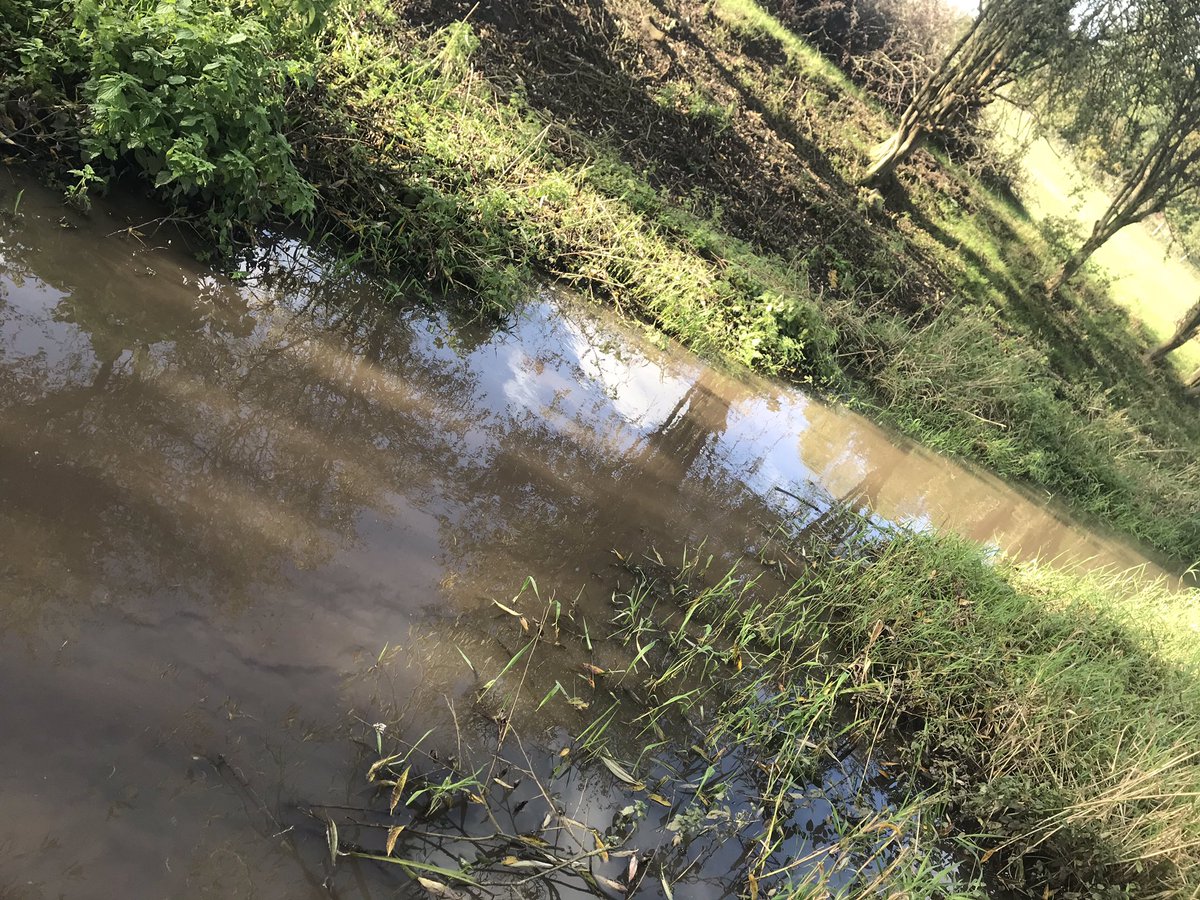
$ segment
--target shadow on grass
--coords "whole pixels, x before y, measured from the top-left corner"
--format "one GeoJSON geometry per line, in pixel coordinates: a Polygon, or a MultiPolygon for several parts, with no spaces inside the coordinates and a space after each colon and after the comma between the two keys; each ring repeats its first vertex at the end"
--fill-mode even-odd
{"type": "MultiPolygon", "coordinates": [[[[803,133],[794,120],[773,110],[746,84],[790,65],[782,49],[770,38],[732,37],[737,45],[728,54],[713,44],[720,27],[700,23],[709,15],[701,4],[591,0],[577,4],[501,0],[479,9],[464,0],[447,3],[413,2],[403,7],[408,20],[424,28],[441,27],[467,16],[484,38],[478,59],[489,77],[508,90],[520,92],[530,106],[610,147],[618,158],[679,204],[719,220],[731,234],[768,253],[807,262],[818,285],[841,260],[865,258],[883,242],[888,229],[886,217],[855,204],[856,188],[844,179],[814,137],[803,133]],[[667,92],[669,86],[709,93],[723,113],[680,109],[667,92]],[[733,58],[746,63],[745,73],[730,68],[733,58]]],[[[867,271],[875,294],[893,297],[901,309],[918,310],[921,298],[907,295],[898,265],[885,272],[867,271]]]]}

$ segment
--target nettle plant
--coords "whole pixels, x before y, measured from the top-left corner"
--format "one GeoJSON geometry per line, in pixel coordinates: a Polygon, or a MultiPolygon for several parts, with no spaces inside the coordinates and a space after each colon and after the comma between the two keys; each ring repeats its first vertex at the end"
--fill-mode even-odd
{"type": "MultiPolygon", "coordinates": [[[[305,215],[313,209],[315,189],[296,169],[285,133],[285,90],[308,77],[305,63],[282,51],[294,11],[261,6],[245,7],[209,0],[131,0],[120,4],[81,0],[74,21],[90,50],[88,76],[80,92],[88,113],[81,141],[89,179],[98,169],[114,170],[119,162],[132,160],[169,202],[202,212],[201,219],[222,242],[271,214],[305,215]]],[[[306,14],[304,21],[311,27],[316,17],[306,14]]]]}

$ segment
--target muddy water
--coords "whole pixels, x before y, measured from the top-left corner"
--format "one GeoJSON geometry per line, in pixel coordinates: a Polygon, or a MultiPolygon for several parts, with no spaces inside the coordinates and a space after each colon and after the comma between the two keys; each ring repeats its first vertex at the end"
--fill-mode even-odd
{"type": "Polygon", "coordinates": [[[283,243],[252,276],[239,282],[210,275],[149,228],[129,234],[132,212],[70,214],[34,186],[4,177],[3,209],[23,190],[18,215],[0,222],[0,871],[2,898],[392,896],[397,874],[346,862],[331,872],[321,831],[299,810],[308,804],[362,803],[362,724],[397,716],[419,729],[452,723],[451,704],[471,685],[459,649],[481,666],[512,654],[512,620],[493,606],[533,574],[542,592],[575,597],[594,622],[603,623],[616,550],[674,552],[701,539],[724,562],[757,547],[779,517],[842,500],[892,520],[951,528],[1014,553],[1160,571],[1131,547],[1073,528],[1063,517],[1006,486],[894,440],[858,417],[771,385],[718,373],[549,293],[533,298],[501,329],[382,301],[359,275],[327,272],[298,245],[283,243]]]}

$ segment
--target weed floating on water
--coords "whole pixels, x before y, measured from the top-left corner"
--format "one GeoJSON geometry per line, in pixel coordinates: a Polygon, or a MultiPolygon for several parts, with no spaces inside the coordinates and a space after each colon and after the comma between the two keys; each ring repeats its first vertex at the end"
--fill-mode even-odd
{"type": "Polygon", "coordinates": [[[611,624],[603,636],[559,602],[542,600],[531,582],[501,611],[524,641],[493,674],[471,667],[477,685],[468,711],[456,716],[453,756],[375,733],[367,776],[372,799],[351,817],[337,817],[332,852],[387,862],[444,890],[483,895],[517,889],[562,894],[687,896],[701,890],[750,897],[969,897],[993,890],[1029,896],[1184,896],[1197,885],[1200,836],[1196,650],[1184,637],[1196,628],[1194,598],[1099,578],[1084,579],[991,559],[955,539],[887,531],[840,508],[799,537],[783,535],[761,552],[757,577],[744,566],[715,572],[712,558],[692,551],[670,565],[652,550],[639,559],[621,556],[624,582],[612,598],[611,624]],[[597,666],[596,647],[622,662],[597,666]]]}
{"type": "Polygon", "coordinates": [[[366,772],[374,798],[351,818],[338,818],[331,852],[393,864],[435,892],[502,893],[539,883],[549,892],[620,896],[639,891],[686,896],[701,885],[751,896],[864,896],[903,884],[910,896],[955,896],[959,865],[939,842],[940,796],[914,794],[854,739],[850,723],[837,721],[842,695],[876,687],[852,681],[843,670],[823,669],[811,634],[790,653],[768,650],[747,623],[762,606],[750,602],[757,583],[733,571],[701,588],[708,573],[703,556],[687,555],[677,570],[653,560],[655,572],[625,562],[631,585],[614,596],[613,626],[605,641],[628,652],[622,668],[580,665],[587,699],[564,685],[561,674],[538,668],[538,649],[565,641],[577,658],[587,658],[585,643],[597,640],[550,600],[538,617],[523,610],[522,600],[539,604],[534,584],[502,609],[529,639],[493,677],[475,672],[474,726],[458,730],[453,757],[424,749],[427,734],[411,743],[370,735],[374,759],[366,772]],[[525,741],[548,706],[582,725],[572,733],[559,726],[550,741],[525,741]]]}

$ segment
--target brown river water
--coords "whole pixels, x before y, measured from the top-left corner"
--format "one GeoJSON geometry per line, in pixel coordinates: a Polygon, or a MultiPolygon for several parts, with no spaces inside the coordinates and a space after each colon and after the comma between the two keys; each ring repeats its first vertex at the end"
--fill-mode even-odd
{"type": "MultiPolygon", "coordinates": [[[[617,550],[671,554],[701,542],[723,562],[751,556],[780,518],[840,500],[890,521],[950,529],[1015,555],[1166,574],[1134,547],[1081,529],[1039,499],[889,435],[858,416],[770,382],[723,373],[553,291],[531,297],[499,328],[384,299],[360,274],[327,270],[299,243],[282,241],[252,277],[235,280],[212,274],[148,227],[131,236],[128,209],[74,214],[32,183],[2,175],[2,197],[0,236],[0,898],[394,897],[406,880],[376,864],[343,860],[332,870],[322,829],[297,811],[309,804],[362,804],[365,723],[402,719],[410,729],[453,726],[452,704],[473,685],[461,655],[500,666],[514,649],[513,620],[490,603],[511,598],[530,575],[543,593],[574,599],[592,622],[603,623],[617,550]]],[[[675,896],[724,896],[699,881],[675,896]]]]}

